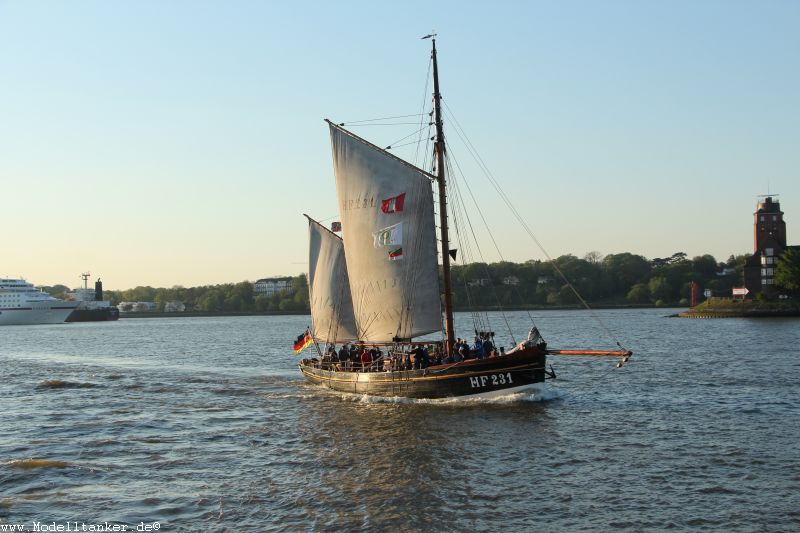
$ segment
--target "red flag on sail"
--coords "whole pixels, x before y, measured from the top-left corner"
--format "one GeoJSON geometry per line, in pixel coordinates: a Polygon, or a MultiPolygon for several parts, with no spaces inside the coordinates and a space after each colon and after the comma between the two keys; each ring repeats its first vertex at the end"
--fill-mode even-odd
{"type": "Polygon", "coordinates": [[[392,213],[403,211],[404,201],[406,193],[403,193],[397,196],[382,200],[381,209],[382,212],[387,214],[392,213]]]}
{"type": "Polygon", "coordinates": [[[308,346],[313,342],[313,338],[309,330],[307,329],[304,334],[299,335],[293,346],[293,349],[296,354],[299,354],[302,350],[308,346]]]}

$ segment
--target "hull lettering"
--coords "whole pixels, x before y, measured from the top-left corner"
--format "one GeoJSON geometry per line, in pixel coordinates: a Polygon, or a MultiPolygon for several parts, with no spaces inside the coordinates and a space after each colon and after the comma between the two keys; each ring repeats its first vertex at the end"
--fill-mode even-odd
{"type": "Polygon", "coordinates": [[[493,386],[500,386],[514,383],[510,372],[506,373],[494,374],[489,375],[475,376],[470,377],[470,388],[483,388],[490,384],[493,386]]]}

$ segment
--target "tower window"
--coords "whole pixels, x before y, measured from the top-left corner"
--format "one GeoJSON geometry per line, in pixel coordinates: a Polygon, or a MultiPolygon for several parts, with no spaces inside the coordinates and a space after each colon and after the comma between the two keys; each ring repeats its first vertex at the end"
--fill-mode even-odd
{"type": "Polygon", "coordinates": [[[775,215],[773,215],[772,219],[773,221],[777,221],[777,216],[775,215]]]}
{"type": "Polygon", "coordinates": [[[774,254],[774,249],[772,248],[766,248],[765,251],[766,255],[769,256],[773,256],[774,254]]]}
{"type": "Polygon", "coordinates": [[[760,215],[760,221],[762,221],[762,223],[765,219],[766,218],[762,215],[761,217],[760,215]]]}

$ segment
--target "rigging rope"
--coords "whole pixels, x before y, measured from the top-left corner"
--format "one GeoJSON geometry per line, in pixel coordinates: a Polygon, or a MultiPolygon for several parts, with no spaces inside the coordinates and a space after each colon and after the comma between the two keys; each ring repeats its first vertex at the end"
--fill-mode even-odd
{"type": "MultiPolygon", "coordinates": [[[[462,235],[461,228],[471,227],[471,222],[467,214],[467,209],[457,181],[453,172],[448,157],[447,163],[449,170],[450,180],[452,187],[454,222],[457,238],[462,250],[463,262],[470,263],[475,263],[471,242],[467,235],[462,235]],[[463,223],[465,218],[468,223],[463,223]]],[[[466,272],[462,271],[462,275],[473,321],[474,330],[491,330],[487,312],[479,312],[472,304],[472,291],[469,290],[469,284],[466,279],[466,272]]],[[[480,248],[473,232],[473,239],[480,252],[480,248]]]]}
{"type": "Polygon", "coordinates": [[[444,106],[449,116],[453,121],[456,127],[455,131],[465,144],[475,160],[496,191],[514,216],[545,257],[550,261],[554,269],[573,292],[582,304],[614,343],[621,348],[625,349],[620,342],[589,305],[553,260],[546,250],[536,237],[528,225],[498,183],[460,125],[451,109],[445,101],[444,106]]]}
{"type": "Polygon", "coordinates": [[[410,125],[418,125],[418,122],[396,122],[392,123],[378,123],[362,124],[342,123],[339,125],[346,125],[350,127],[380,126],[387,126],[410,125]]]}
{"type": "Polygon", "coordinates": [[[432,61],[432,56],[428,63],[428,67],[425,79],[425,84],[423,93],[419,123],[420,129],[420,135],[414,157],[414,163],[419,162],[419,154],[420,146],[422,143],[422,138],[421,134],[423,127],[424,116],[427,114],[429,117],[428,121],[429,125],[428,130],[429,132],[426,136],[426,148],[423,152],[424,156],[423,161],[417,165],[420,168],[425,168],[425,166],[429,152],[428,147],[430,140],[430,129],[432,121],[430,119],[433,112],[434,111],[426,112],[426,103],[428,100],[428,90],[431,78],[432,61]]]}
{"type": "MultiPolygon", "coordinates": [[[[463,208],[459,209],[458,205],[460,198],[457,189],[453,189],[453,193],[451,195],[453,208],[451,211],[453,215],[454,222],[453,226],[455,230],[456,239],[462,256],[462,262],[472,262],[472,255],[470,246],[468,241],[463,238],[460,229],[462,225],[461,221],[463,208]]],[[[476,330],[479,326],[480,316],[475,310],[472,300],[472,295],[466,280],[465,272],[461,269],[461,279],[464,284],[465,289],[465,293],[467,297],[467,305],[470,310],[473,322],[473,326],[476,330]]]]}
{"type": "Polygon", "coordinates": [[[346,125],[352,125],[361,123],[374,122],[385,120],[391,120],[403,118],[416,117],[421,114],[408,114],[410,115],[405,115],[385,117],[353,121],[351,121],[340,123],[341,126],[346,125]]]}
{"type": "MultiPolygon", "coordinates": [[[[504,310],[499,298],[494,284],[488,271],[488,265],[485,260],[480,246],[478,245],[478,252],[484,265],[484,269],[490,284],[490,287],[500,309],[500,311],[513,342],[516,346],[516,341],[504,310]]],[[[473,193],[466,180],[463,180],[465,185],[482,220],[488,231],[488,224],[473,193]]],[[[452,155],[448,155],[447,164],[450,170],[450,176],[456,176],[452,171],[451,159],[455,162],[463,179],[463,174],[456,160],[452,155]]],[[[476,235],[470,219],[467,216],[468,225],[476,244],[479,242],[476,235]]],[[[496,247],[499,251],[493,237],[489,231],[490,236],[496,247]]],[[[490,331],[491,327],[488,323],[488,314],[487,316],[487,323],[490,331]]],[[[457,183],[453,179],[452,183],[457,183]]]]}
{"type": "Polygon", "coordinates": [[[393,144],[387,147],[386,149],[388,150],[392,149],[399,148],[415,144],[419,145],[419,141],[416,140],[401,144],[393,144]]]}
{"type": "Polygon", "coordinates": [[[414,135],[418,134],[424,129],[430,126],[431,125],[423,126],[417,130],[389,144],[385,149],[388,150],[409,144],[419,143],[419,141],[414,141],[402,145],[396,146],[396,143],[403,141],[414,135]]]}
{"type": "MultiPolygon", "coordinates": [[[[496,241],[488,223],[483,215],[482,211],[478,205],[477,201],[468,182],[465,177],[465,175],[459,164],[457,159],[453,156],[453,160],[463,180],[472,199],[476,206],[477,210],[481,217],[487,232],[501,261],[505,262],[506,261],[496,241]]],[[[516,295],[520,302],[521,306],[524,306],[524,301],[521,295],[517,289],[512,288],[512,292],[516,295]]],[[[536,327],[535,321],[529,310],[525,309],[526,313],[533,326],[536,327]]],[[[466,142],[457,128],[456,133],[466,145],[466,142]]],[[[448,117],[453,119],[455,123],[455,119],[449,111],[446,111],[448,117]]],[[[498,305],[500,305],[499,298],[498,299],[498,305]]],[[[488,275],[488,267],[487,269],[487,277],[488,275]]]]}
{"type": "MultiPolygon", "coordinates": [[[[463,214],[465,210],[463,206],[459,209],[458,205],[461,199],[454,181],[454,187],[452,196],[453,200],[453,213],[455,234],[462,257],[462,263],[474,263],[471,247],[469,241],[464,238],[461,231],[463,214]]],[[[461,267],[460,272],[467,300],[467,305],[471,314],[474,328],[477,329],[480,321],[480,316],[475,310],[472,299],[472,293],[467,282],[465,269],[461,267]]]]}

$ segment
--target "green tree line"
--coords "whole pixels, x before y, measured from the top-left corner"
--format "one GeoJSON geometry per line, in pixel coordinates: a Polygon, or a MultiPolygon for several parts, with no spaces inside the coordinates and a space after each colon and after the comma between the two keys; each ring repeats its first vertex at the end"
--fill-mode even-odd
{"type": "MultiPolygon", "coordinates": [[[[210,313],[223,312],[309,312],[307,277],[303,274],[292,278],[292,291],[271,296],[259,295],[254,292],[254,283],[247,281],[226,284],[191,287],[174,286],[170,288],[156,288],[148,286],[140,286],[126,290],[103,290],[103,297],[114,305],[124,302],[154,302],[158,311],[163,311],[167,302],[180,301],[185,305],[186,311],[197,311],[210,313]]],[[[43,288],[56,297],[63,298],[68,288],[62,285],[43,288]]]]}
{"type": "Polygon", "coordinates": [[[684,252],[678,252],[666,258],[647,259],[641,255],[622,253],[603,256],[596,251],[581,258],[568,254],[549,261],[530,260],[524,263],[501,262],[488,264],[478,263],[453,267],[452,272],[456,308],[504,306],[514,307],[558,305],[574,305],[579,303],[576,292],[591,305],[688,305],[692,282],[697,282],[700,296],[706,288],[718,296],[731,296],[731,287],[743,285],[743,268],[747,255],[730,256],[726,262],[719,262],[710,254],[689,258],[684,252]]]}
{"type": "MultiPolygon", "coordinates": [[[[451,268],[455,309],[544,306],[566,306],[580,304],[573,288],[591,305],[688,305],[692,282],[697,283],[699,296],[707,288],[716,296],[730,296],[733,286],[743,286],[743,266],[749,255],[732,255],[723,263],[708,254],[691,258],[681,251],[665,258],[648,259],[640,255],[625,253],[603,255],[593,251],[582,258],[567,254],[550,261],[531,260],[523,263],[502,262],[456,265],[451,268]]],[[[103,297],[113,303],[143,301],[154,302],[160,312],[168,301],[182,301],[187,311],[216,312],[309,312],[309,294],[306,276],[302,274],[292,279],[292,292],[269,296],[255,295],[253,282],[246,282],[185,288],[181,286],[158,288],[143,286],[121,291],[106,290],[103,297]]],[[[790,249],[783,253],[777,264],[776,283],[790,294],[800,292],[800,251],[790,249]]],[[[68,287],[58,285],[43,288],[57,297],[63,297],[68,287]]]]}

